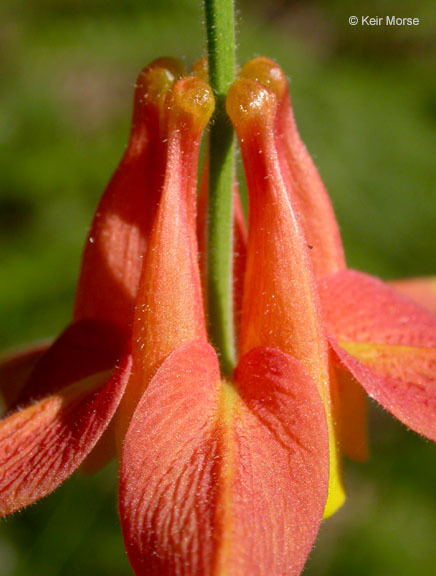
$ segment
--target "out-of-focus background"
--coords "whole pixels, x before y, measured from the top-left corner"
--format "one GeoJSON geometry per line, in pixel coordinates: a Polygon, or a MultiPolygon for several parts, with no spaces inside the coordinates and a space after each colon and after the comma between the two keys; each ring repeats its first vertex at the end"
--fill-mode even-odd
{"type": "MultiPolygon", "coordinates": [[[[82,248],[95,205],[125,148],[129,126],[132,92],[137,72],[149,61],[164,54],[183,57],[189,65],[204,53],[205,41],[200,0],[3,0],[0,7],[1,70],[0,103],[0,347],[4,348],[57,334],[69,321],[82,248]]],[[[330,191],[339,220],[350,266],[387,278],[436,274],[436,85],[434,81],[436,49],[436,12],[433,0],[373,0],[363,3],[348,1],[239,1],[239,62],[260,54],[275,58],[287,72],[299,129],[330,191]],[[351,15],[418,17],[419,27],[349,26],[351,15]]],[[[335,516],[324,524],[304,574],[320,576],[428,576],[436,572],[436,447],[409,431],[373,405],[370,413],[372,457],[367,464],[344,463],[349,502],[335,516]]],[[[123,548],[116,507],[116,468],[111,466],[90,479],[76,474],[50,498],[0,523],[0,576],[129,575],[130,571],[123,548]]]]}

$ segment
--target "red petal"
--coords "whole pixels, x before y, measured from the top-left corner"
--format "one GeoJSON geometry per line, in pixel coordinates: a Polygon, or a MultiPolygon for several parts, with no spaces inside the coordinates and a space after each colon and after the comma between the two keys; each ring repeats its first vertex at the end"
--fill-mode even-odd
{"type": "Polygon", "coordinates": [[[206,566],[213,554],[213,544],[210,540],[215,502],[215,489],[212,483],[215,473],[216,441],[211,437],[218,401],[220,376],[216,354],[207,343],[190,343],[172,353],[161,366],[145,392],[132,418],[123,446],[120,476],[120,513],[127,553],[137,575],[194,574],[207,574],[206,566]]]}
{"type": "Polygon", "coordinates": [[[296,576],[300,573],[315,540],[326,502],[329,470],[328,434],[324,406],[315,384],[299,362],[277,350],[257,348],[242,358],[235,373],[240,400],[235,409],[234,425],[236,456],[239,465],[234,477],[234,514],[239,516],[237,540],[228,561],[240,564],[240,575],[260,573],[296,576]],[[237,545],[245,546],[245,563],[252,568],[246,570],[238,559],[240,552],[237,545]],[[249,546],[244,544],[249,533],[249,546]],[[265,567],[263,573],[259,566],[265,567]]]}
{"type": "Polygon", "coordinates": [[[194,77],[187,77],[176,82],[168,97],[168,153],[164,187],[150,242],[150,249],[144,264],[144,272],[138,295],[133,332],[134,358],[143,358],[144,373],[160,362],[177,347],[189,341],[205,337],[205,328],[199,271],[194,209],[198,156],[202,132],[213,110],[213,96],[207,84],[194,77]]]}
{"type": "Polygon", "coordinates": [[[326,278],[321,291],[328,330],[332,334],[331,343],[342,362],[372,397],[410,428],[436,441],[436,318],[379,280],[357,272],[347,271],[326,278]]]}
{"type": "Polygon", "coordinates": [[[44,341],[33,345],[7,351],[0,356],[0,398],[2,398],[7,408],[11,407],[15,402],[36,364],[46,352],[51,343],[44,341]]]}
{"type": "Polygon", "coordinates": [[[241,77],[230,88],[227,99],[227,110],[236,130],[240,143],[249,196],[249,223],[246,271],[244,289],[240,337],[240,353],[244,354],[256,346],[265,346],[279,349],[293,356],[302,363],[315,382],[325,403],[330,435],[331,462],[329,503],[326,514],[330,514],[344,502],[344,496],[332,412],[332,393],[329,370],[328,348],[319,308],[318,295],[308,250],[302,231],[296,206],[290,201],[287,187],[279,160],[273,129],[277,103],[275,95],[256,81],[241,77]]]}
{"type": "Polygon", "coordinates": [[[128,336],[117,327],[101,320],[88,319],[70,325],[60,336],[40,359],[27,381],[15,404],[27,404],[30,400],[53,394],[68,385],[98,372],[112,369],[118,360],[127,350],[128,336]]]}
{"type": "Polygon", "coordinates": [[[120,409],[120,427],[119,435],[122,439],[135,406],[159,365],[174,349],[190,341],[206,338],[206,332],[198,257],[195,214],[196,184],[199,150],[202,133],[213,111],[214,103],[212,92],[207,84],[195,77],[186,77],[177,81],[169,93],[166,106],[168,111],[168,151],[164,185],[161,199],[153,227],[139,288],[134,320],[132,340],[134,364],[131,381],[120,409]]]}
{"type": "Polygon", "coordinates": [[[0,515],[6,515],[32,503],[50,493],[75,471],[94,446],[106,428],[118,405],[127,383],[131,365],[129,356],[111,378],[103,374],[77,383],[22,410],[17,411],[0,422],[0,515]]]}
{"type": "Polygon", "coordinates": [[[311,249],[310,254],[316,276],[321,277],[345,267],[345,258],[338,226],[329,196],[315,165],[300,136],[296,125],[290,100],[286,76],[281,68],[273,61],[263,56],[248,61],[241,70],[241,76],[254,79],[275,93],[278,103],[274,128],[274,136],[282,172],[290,198],[297,206],[306,240],[311,249]]]}
{"type": "Polygon", "coordinates": [[[432,313],[436,314],[436,277],[428,277],[426,278],[414,278],[394,281],[390,282],[391,286],[432,313]]]}
{"type": "Polygon", "coordinates": [[[312,377],[325,381],[325,374],[319,378],[326,360],[326,344],[323,334],[317,307],[317,295],[308,253],[299,223],[299,216],[289,201],[286,185],[283,180],[273,137],[272,126],[276,103],[273,95],[256,82],[242,78],[232,85],[227,100],[228,112],[234,124],[240,143],[249,196],[249,232],[247,248],[247,262],[241,328],[241,355],[257,346],[265,346],[277,348],[296,357],[310,370],[318,372],[312,377]]]}
{"type": "Polygon", "coordinates": [[[75,321],[90,317],[99,317],[118,324],[123,327],[130,327],[141,270],[143,256],[156,210],[163,178],[166,148],[163,132],[163,114],[165,97],[169,88],[181,71],[181,65],[173,59],[159,59],[142,71],[137,80],[131,132],[128,147],[117,169],[108,185],[96,211],[83,256],[82,268],[77,291],[74,316],[75,321]]]}
{"type": "Polygon", "coordinates": [[[175,351],[162,365],[143,396],[133,417],[125,440],[121,468],[120,511],[127,551],[136,575],[143,576],[231,574],[235,576],[263,574],[296,576],[300,573],[316,536],[326,500],[328,477],[328,440],[323,405],[313,382],[296,360],[276,350],[256,349],[243,358],[236,372],[237,384],[221,383],[216,355],[206,343],[192,343],[175,351]]]}

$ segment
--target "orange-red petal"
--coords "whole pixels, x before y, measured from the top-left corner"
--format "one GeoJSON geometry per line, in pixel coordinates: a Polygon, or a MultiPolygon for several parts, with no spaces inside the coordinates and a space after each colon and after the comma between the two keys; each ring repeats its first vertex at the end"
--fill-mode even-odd
{"type": "Polygon", "coordinates": [[[128,344],[128,335],[114,325],[99,319],[87,319],[69,325],[65,330],[39,359],[16,400],[15,405],[25,405],[31,400],[38,399],[55,393],[72,383],[99,372],[112,369],[121,356],[127,352],[128,344]]]}
{"type": "Polygon", "coordinates": [[[185,342],[205,337],[205,328],[198,261],[195,214],[196,184],[199,149],[202,132],[214,108],[212,92],[208,85],[195,77],[188,77],[177,81],[168,96],[168,153],[164,186],[150,241],[150,249],[146,258],[137,301],[133,331],[133,349],[135,361],[140,358],[140,365],[144,374],[157,365],[172,351],[185,342]]]}
{"type": "Polygon", "coordinates": [[[307,244],[310,248],[310,254],[316,278],[332,273],[345,267],[345,258],[339,230],[331,201],[316,167],[299,134],[294,117],[285,73],[274,61],[264,57],[259,57],[246,62],[241,71],[241,76],[255,80],[273,92],[277,100],[274,128],[274,136],[283,178],[286,182],[289,195],[292,201],[296,203],[307,244]]]}
{"type": "MultiPolygon", "coordinates": [[[[290,200],[295,203],[308,248],[316,279],[345,268],[346,263],[338,226],[329,196],[314,164],[298,132],[289,95],[287,79],[282,69],[273,61],[262,56],[251,60],[244,65],[241,71],[241,76],[255,80],[276,94],[277,104],[274,125],[274,138],[283,179],[286,185],[290,200]]],[[[348,455],[362,459],[367,450],[367,438],[365,422],[366,406],[365,396],[356,384],[349,380],[346,386],[343,378],[339,374],[337,384],[336,405],[334,409],[340,430],[342,450],[348,455]],[[352,409],[356,416],[353,420],[347,416],[352,409]]]]}
{"type": "MultiPolygon", "coordinates": [[[[119,327],[99,319],[86,319],[72,324],[65,330],[45,353],[41,355],[21,388],[20,392],[8,406],[10,408],[26,405],[31,401],[56,393],[72,383],[100,372],[113,369],[117,362],[128,350],[129,345],[128,334],[123,332],[119,327]]],[[[86,462],[87,472],[94,472],[111,459],[115,454],[114,430],[107,430],[103,438],[86,462]]]]}
{"type": "Polygon", "coordinates": [[[259,345],[277,348],[291,354],[301,361],[310,370],[319,372],[326,357],[326,342],[323,336],[316,300],[316,290],[308,253],[299,220],[299,216],[290,202],[277,155],[272,128],[276,105],[276,100],[273,94],[256,82],[242,78],[232,85],[227,100],[227,109],[239,138],[247,183],[249,200],[249,224],[247,250],[247,261],[242,313],[240,349],[242,354],[259,345]]]}
{"type": "Polygon", "coordinates": [[[297,576],[301,571],[319,528],[327,494],[328,474],[328,439],[323,405],[316,387],[299,362],[278,350],[256,349],[243,358],[235,373],[236,385],[221,382],[216,354],[207,343],[195,342],[176,350],[161,366],[143,396],[133,417],[125,440],[121,465],[120,510],[126,548],[136,576],[196,575],[215,576],[226,574],[240,576],[263,574],[297,576]]]}
{"type": "Polygon", "coordinates": [[[331,343],[342,363],[373,398],[402,422],[417,432],[436,441],[436,317],[379,280],[364,274],[352,271],[345,271],[326,278],[321,289],[324,312],[331,343]]]}
{"type": "Polygon", "coordinates": [[[135,311],[132,338],[132,353],[134,361],[131,380],[119,413],[120,417],[119,437],[122,438],[137,402],[160,364],[168,354],[181,345],[197,339],[207,339],[199,268],[195,210],[198,157],[202,133],[213,111],[214,101],[211,88],[203,81],[195,77],[186,77],[177,81],[169,92],[166,102],[168,130],[168,149],[165,176],[161,199],[153,226],[140,283],[135,311]]]}
{"type": "Polygon", "coordinates": [[[131,327],[132,317],[144,254],[158,202],[163,180],[166,149],[164,108],[165,98],[170,87],[183,70],[178,61],[170,59],[159,59],[152,63],[139,74],[136,86],[132,126],[128,147],[97,208],[85,248],[76,297],[74,316],[75,320],[92,317],[102,318],[125,327],[131,327]]]}
{"type": "Polygon", "coordinates": [[[6,515],[32,503],[50,493],[75,471],[94,446],[106,428],[119,403],[127,382],[131,365],[130,357],[126,357],[113,375],[101,374],[74,384],[23,409],[17,411],[0,421],[0,515],[6,515]]]}
{"type": "Polygon", "coordinates": [[[331,464],[329,501],[325,515],[329,515],[343,503],[345,496],[341,481],[340,462],[332,410],[332,399],[334,382],[330,380],[327,342],[320,313],[317,290],[309,253],[300,222],[297,206],[291,199],[279,160],[274,132],[277,99],[273,92],[258,82],[248,78],[240,78],[230,88],[227,99],[227,109],[239,139],[249,195],[249,220],[246,267],[240,335],[240,353],[244,354],[256,346],[265,346],[279,349],[290,354],[300,361],[317,384],[325,405],[329,427],[331,464]]]}

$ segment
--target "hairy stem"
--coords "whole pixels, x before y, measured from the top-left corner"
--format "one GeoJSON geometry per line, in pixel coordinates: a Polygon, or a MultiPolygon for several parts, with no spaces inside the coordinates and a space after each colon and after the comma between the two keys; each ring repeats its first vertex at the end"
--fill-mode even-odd
{"type": "Polygon", "coordinates": [[[234,0],[205,0],[208,52],[209,80],[216,100],[216,108],[210,131],[210,159],[208,229],[208,256],[207,260],[209,333],[219,355],[222,369],[224,375],[231,375],[235,364],[235,341],[233,317],[233,257],[232,253],[233,243],[233,218],[232,203],[234,171],[234,143],[233,130],[225,110],[225,100],[228,88],[234,80],[235,69],[234,0]]]}

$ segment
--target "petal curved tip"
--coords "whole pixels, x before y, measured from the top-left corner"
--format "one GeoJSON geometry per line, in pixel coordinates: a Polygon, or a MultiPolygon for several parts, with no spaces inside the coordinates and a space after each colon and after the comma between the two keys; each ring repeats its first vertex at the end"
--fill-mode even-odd
{"type": "Polygon", "coordinates": [[[142,266],[142,259],[145,254],[162,187],[166,153],[166,99],[169,91],[176,80],[183,72],[183,67],[178,61],[170,59],[159,59],[148,66],[139,75],[136,85],[131,130],[127,149],[105,191],[95,214],[84,251],[74,310],[74,320],[97,317],[112,321],[130,329],[142,266]]]}
{"type": "Polygon", "coordinates": [[[149,93],[150,89],[156,92],[167,92],[176,79],[184,76],[186,72],[182,61],[171,57],[161,57],[153,61],[141,70],[138,76],[135,88],[138,92],[134,95],[138,102],[144,99],[149,100],[154,98],[149,93]]]}
{"type": "Polygon", "coordinates": [[[272,122],[275,113],[277,101],[274,94],[258,82],[250,78],[240,77],[233,83],[228,92],[226,100],[226,110],[240,138],[246,136],[248,131],[255,128],[260,122],[263,126],[268,119],[272,122]]]}
{"type": "Polygon", "coordinates": [[[133,377],[120,409],[117,437],[121,442],[136,405],[160,364],[177,348],[191,341],[202,339],[206,340],[206,332],[196,233],[196,192],[199,150],[202,133],[213,111],[214,101],[212,91],[206,83],[193,75],[176,81],[169,92],[166,100],[167,134],[168,141],[165,173],[160,203],[154,220],[139,286],[133,323],[132,340],[134,363],[133,377]]]}
{"type": "Polygon", "coordinates": [[[177,124],[179,129],[190,126],[197,132],[202,132],[209,120],[214,110],[215,102],[212,90],[208,84],[196,76],[188,76],[176,81],[169,94],[169,97],[167,102],[169,118],[169,122],[173,121],[177,124]]]}
{"type": "Polygon", "coordinates": [[[132,133],[131,137],[135,137],[136,132],[142,133],[143,129],[146,128],[147,120],[144,116],[149,116],[148,121],[153,120],[153,117],[162,124],[162,117],[164,112],[165,100],[169,90],[176,80],[185,74],[185,70],[182,62],[176,59],[170,58],[160,58],[155,60],[143,69],[139,74],[135,85],[134,104],[132,127],[132,133]]]}
{"type": "Polygon", "coordinates": [[[192,68],[192,74],[196,76],[202,80],[206,82],[208,81],[208,60],[206,56],[199,58],[193,65],[192,68]]]}
{"type": "Polygon", "coordinates": [[[245,279],[241,319],[240,342],[240,353],[244,354],[256,346],[266,346],[276,348],[292,355],[303,364],[316,383],[325,403],[330,441],[330,506],[335,510],[343,502],[345,495],[341,480],[340,457],[336,440],[336,432],[332,414],[331,391],[329,376],[327,345],[318,303],[318,296],[308,248],[297,205],[292,200],[292,182],[286,178],[286,173],[280,160],[279,139],[276,134],[277,98],[272,90],[251,77],[240,77],[230,88],[227,98],[227,109],[239,137],[247,184],[249,199],[249,222],[245,279]]]}
{"type": "Polygon", "coordinates": [[[288,91],[287,78],[281,67],[272,60],[266,57],[257,57],[250,60],[243,65],[240,73],[240,77],[249,78],[258,82],[271,90],[276,96],[279,101],[286,95],[288,91]]]}
{"type": "Polygon", "coordinates": [[[310,254],[316,276],[320,277],[345,267],[345,259],[340,234],[330,199],[313,162],[299,135],[293,113],[286,75],[277,64],[268,58],[258,57],[247,62],[242,68],[240,76],[263,87],[273,94],[276,102],[273,125],[269,129],[273,133],[283,177],[286,183],[289,198],[296,204],[307,244],[312,249],[310,254]]]}

